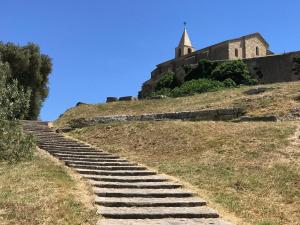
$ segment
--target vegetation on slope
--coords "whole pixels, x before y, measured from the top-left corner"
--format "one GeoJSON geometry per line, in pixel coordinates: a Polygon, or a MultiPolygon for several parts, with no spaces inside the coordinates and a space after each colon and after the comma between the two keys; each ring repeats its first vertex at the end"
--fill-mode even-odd
{"type": "Polygon", "coordinates": [[[74,137],[97,146],[110,152],[119,154],[133,160],[155,168],[161,172],[178,177],[194,186],[201,196],[211,201],[209,205],[220,210],[219,206],[254,225],[268,225],[299,224],[300,192],[300,172],[299,145],[295,148],[286,149],[290,142],[289,137],[294,134],[296,128],[294,122],[266,123],[267,122],[239,123],[217,122],[196,122],[166,121],[164,122],[137,122],[100,125],[75,130],[69,134],[74,137]]]}
{"type": "Polygon", "coordinates": [[[246,64],[241,60],[233,60],[220,63],[213,62],[202,58],[194,69],[189,66],[188,65],[185,69],[186,74],[183,82],[176,77],[175,73],[171,72],[166,72],[162,74],[155,88],[155,92],[150,95],[154,96],[161,95],[165,95],[171,97],[179,97],[220,90],[226,88],[231,88],[236,87],[239,85],[252,85],[257,83],[257,81],[251,77],[246,64]]]}
{"type": "Polygon", "coordinates": [[[248,115],[275,115],[280,117],[283,119],[289,119],[300,115],[300,82],[291,82],[289,83],[283,83],[268,85],[259,85],[265,87],[272,88],[264,93],[253,95],[247,95],[243,93],[246,90],[254,88],[245,86],[243,87],[232,89],[228,89],[215,92],[204,93],[192,96],[177,98],[171,98],[156,100],[146,100],[127,102],[117,102],[106,104],[82,105],[70,109],[61,117],[56,121],[56,126],[63,126],[72,119],[112,115],[131,114],[136,115],[146,113],[154,113],[195,110],[232,107],[240,107],[244,108],[248,115]]]}
{"type": "Polygon", "coordinates": [[[97,218],[95,210],[92,204],[92,193],[88,186],[82,181],[77,178],[73,173],[64,166],[60,165],[56,162],[52,161],[48,156],[38,152],[31,161],[23,162],[16,164],[9,164],[4,162],[0,162],[0,225],[29,225],[52,224],[62,225],[67,224],[81,225],[86,224],[96,224],[97,218]]]}

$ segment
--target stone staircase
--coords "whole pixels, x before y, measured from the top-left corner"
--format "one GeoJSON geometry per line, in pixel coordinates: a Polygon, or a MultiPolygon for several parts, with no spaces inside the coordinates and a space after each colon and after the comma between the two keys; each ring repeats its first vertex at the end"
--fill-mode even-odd
{"type": "Polygon", "coordinates": [[[177,225],[195,224],[210,225],[228,225],[231,224],[218,218],[218,213],[207,207],[205,201],[195,196],[193,192],[183,189],[181,184],[172,180],[164,175],[160,175],[155,172],[144,167],[90,146],[65,137],[61,134],[57,133],[48,127],[47,123],[35,121],[22,121],[22,125],[25,132],[32,133],[36,138],[38,146],[71,167],[88,180],[93,186],[95,196],[95,202],[98,208],[98,213],[104,218],[99,221],[99,225],[177,225]]]}

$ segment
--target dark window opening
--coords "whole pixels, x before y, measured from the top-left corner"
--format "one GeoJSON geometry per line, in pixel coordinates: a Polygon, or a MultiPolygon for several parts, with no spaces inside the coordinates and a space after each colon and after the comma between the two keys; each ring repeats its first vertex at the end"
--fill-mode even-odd
{"type": "Polygon", "coordinates": [[[238,57],[239,56],[238,51],[238,49],[235,49],[235,57],[238,57]]]}
{"type": "Polygon", "coordinates": [[[192,53],[192,49],[190,48],[188,48],[188,52],[189,54],[192,53]]]}
{"type": "Polygon", "coordinates": [[[182,56],[181,55],[181,49],[179,47],[178,52],[178,57],[182,56]]]}
{"type": "Polygon", "coordinates": [[[260,48],[256,47],[256,55],[259,56],[259,49],[260,48]]]}

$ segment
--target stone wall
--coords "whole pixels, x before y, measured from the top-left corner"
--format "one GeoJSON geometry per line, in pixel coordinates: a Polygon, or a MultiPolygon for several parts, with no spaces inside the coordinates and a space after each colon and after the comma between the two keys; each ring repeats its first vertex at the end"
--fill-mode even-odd
{"type": "Polygon", "coordinates": [[[245,40],[245,57],[243,58],[252,58],[266,56],[267,54],[267,48],[259,38],[255,37],[252,37],[245,40]],[[259,51],[259,55],[256,55],[256,47],[258,47],[259,51]]]}
{"type": "Polygon", "coordinates": [[[224,109],[217,109],[197,111],[172,112],[168,113],[145,114],[141,115],[126,115],[106,116],[91,118],[83,118],[72,120],[68,124],[71,129],[80,128],[93,125],[100,124],[104,124],[114,122],[137,121],[150,121],[173,120],[185,120],[198,121],[205,120],[218,121],[222,120],[223,121],[235,119],[245,114],[243,109],[239,108],[228,108],[224,109]]]}
{"type": "MultiPolygon", "coordinates": [[[[292,81],[300,80],[300,76],[296,73],[295,69],[298,65],[294,62],[294,58],[300,58],[300,51],[296,52],[292,52],[284,54],[274,55],[270,55],[259,57],[244,59],[243,60],[247,65],[250,73],[256,76],[261,84],[292,81]]],[[[161,73],[159,67],[151,72],[151,79],[147,81],[143,84],[142,89],[139,93],[139,98],[143,98],[148,97],[150,93],[154,91],[156,84],[158,81],[161,73]]],[[[251,54],[255,51],[255,46],[258,44],[252,41],[251,54]]],[[[182,71],[181,66],[176,66],[174,72],[182,71]]],[[[263,53],[266,54],[266,53],[262,46],[263,45],[261,42],[260,48],[262,48],[263,53]]],[[[194,63],[196,63],[200,60],[197,56],[194,63]]],[[[238,47],[238,43],[231,46],[234,48],[236,44],[238,47]]],[[[165,69],[163,70],[167,70],[167,63],[165,69]]],[[[169,61],[170,65],[173,61],[169,61]]],[[[222,60],[217,62],[223,62],[222,60]]],[[[182,65],[181,63],[177,65],[182,65]]]]}

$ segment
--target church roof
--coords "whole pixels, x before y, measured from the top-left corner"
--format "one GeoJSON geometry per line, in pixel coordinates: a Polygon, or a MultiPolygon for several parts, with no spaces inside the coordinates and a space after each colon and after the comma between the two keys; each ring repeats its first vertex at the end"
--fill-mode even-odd
{"type": "Polygon", "coordinates": [[[192,47],[192,46],[189,36],[187,32],[187,30],[185,27],[180,41],[178,46],[183,46],[192,47]]]}

